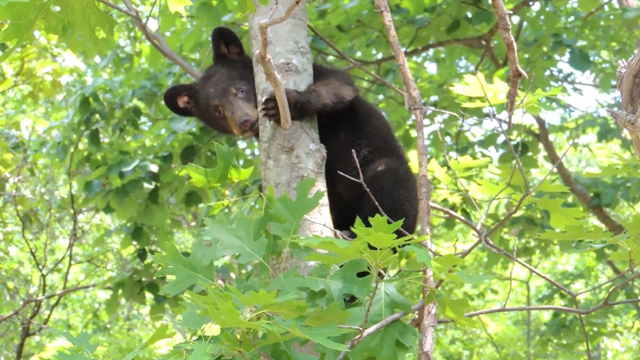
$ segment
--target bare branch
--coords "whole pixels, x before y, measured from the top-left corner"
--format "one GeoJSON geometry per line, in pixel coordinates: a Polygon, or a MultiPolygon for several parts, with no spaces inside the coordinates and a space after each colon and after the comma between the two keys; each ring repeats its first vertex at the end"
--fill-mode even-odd
{"type": "Polygon", "coordinates": [[[4,316],[0,317],[0,323],[1,323],[18,314],[23,308],[32,303],[45,301],[46,300],[56,297],[60,298],[67,294],[78,291],[92,288],[98,285],[96,284],[90,284],[71,288],[67,288],[57,292],[29,299],[25,299],[19,307],[8,314],[4,316]]]}
{"type": "Polygon", "coordinates": [[[604,7],[612,2],[612,0],[607,0],[598,6],[593,9],[583,16],[582,20],[586,20],[587,19],[596,13],[604,8],[604,7]]]}
{"type": "MultiPolygon", "coordinates": [[[[364,190],[372,201],[374,205],[380,214],[386,218],[389,223],[393,223],[395,221],[387,216],[382,208],[377,201],[368,187],[364,179],[360,165],[355,150],[352,149],[352,156],[354,160],[356,167],[358,171],[359,179],[350,176],[338,170],[338,174],[348,179],[361,184],[364,190]]],[[[403,235],[407,236],[411,235],[406,231],[402,228],[398,229],[403,235]]]]}
{"type": "Polygon", "coordinates": [[[145,37],[153,47],[157,49],[164,57],[181,67],[183,70],[196,79],[200,77],[201,73],[170,49],[163,37],[158,34],[153,32],[146,24],[137,11],[131,4],[129,0],[121,0],[125,4],[126,10],[106,0],[97,0],[101,3],[111,8],[132,18],[135,24],[143,33],[145,37]]]}
{"type": "Polygon", "coordinates": [[[289,5],[282,17],[274,19],[263,20],[259,22],[260,48],[254,53],[254,57],[258,63],[262,66],[265,76],[273,88],[273,92],[277,102],[281,119],[280,124],[282,129],[287,130],[291,127],[291,117],[288,102],[284,88],[280,80],[274,65],[270,57],[267,52],[268,45],[267,32],[268,27],[279,24],[288,19],[295,8],[297,7],[301,0],[296,0],[289,5]]]}
{"type": "Polygon", "coordinates": [[[548,130],[543,119],[539,116],[534,116],[539,129],[539,140],[548,155],[550,162],[554,164],[563,182],[582,204],[594,214],[599,221],[603,224],[615,235],[621,234],[625,229],[622,225],[615,220],[599,205],[591,205],[591,197],[587,191],[574,180],[571,174],[563,163],[561,158],[557,153],[550,139],[548,130]]]}
{"type": "Polygon", "coordinates": [[[403,96],[405,96],[404,92],[402,91],[392,84],[386,81],[376,74],[368,70],[350,57],[345,54],[341,51],[333,44],[326,38],[322,35],[312,26],[308,23],[308,28],[319,38],[327,45],[332,49],[342,58],[368,75],[378,80],[381,84],[403,96]]]}
{"type": "MultiPolygon", "coordinates": [[[[460,38],[443,40],[417,47],[411,50],[404,51],[404,55],[407,56],[419,55],[433,49],[439,48],[452,45],[463,45],[471,48],[482,49],[486,47],[483,41],[488,42],[498,29],[498,24],[494,24],[487,32],[481,35],[465,38],[460,38]]],[[[375,65],[391,61],[395,59],[395,55],[391,55],[374,60],[355,60],[366,65],[375,65]]],[[[529,7],[538,0],[524,0],[513,6],[514,7],[509,11],[512,13],[516,13],[525,7],[529,7]]]]}
{"type": "MultiPolygon", "coordinates": [[[[512,265],[510,272],[509,279],[509,288],[505,300],[503,304],[503,307],[507,307],[508,301],[510,297],[513,287],[513,274],[515,267],[515,262],[513,262],[512,265]]],[[[513,256],[515,258],[517,258],[517,238],[516,241],[514,245],[513,256]]]]}
{"type": "MultiPolygon", "coordinates": [[[[524,306],[505,308],[502,307],[482,310],[465,314],[465,317],[471,318],[472,317],[497,313],[514,312],[547,311],[552,311],[576,314],[579,315],[589,315],[606,307],[610,307],[627,304],[640,303],[640,299],[629,299],[620,301],[612,302],[606,304],[602,303],[594,307],[587,309],[578,309],[571,307],[549,305],[531,306],[524,306]]],[[[450,323],[454,321],[447,319],[442,319],[437,321],[440,324],[450,323]]]]}
{"type": "Polygon", "coordinates": [[[512,114],[515,109],[515,101],[517,96],[519,80],[521,78],[527,78],[525,71],[520,67],[517,54],[517,47],[516,42],[511,33],[511,24],[509,18],[510,12],[506,9],[502,0],[491,0],[496,18],[500,36],[506,48],[507,57],[510,71],[509,90],[507,94],[508,110],[508,130],[511,126],[512,114]]]}

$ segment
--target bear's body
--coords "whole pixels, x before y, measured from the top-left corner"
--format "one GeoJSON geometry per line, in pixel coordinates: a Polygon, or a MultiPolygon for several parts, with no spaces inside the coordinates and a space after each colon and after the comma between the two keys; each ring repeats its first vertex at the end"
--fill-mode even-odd
{"type": "MultiPolygon", "coordinates": [[[[402,227],[408,233],[415,232],[418,208],[416,182],[401,148],[389,124],[379,110],[360,96],[352,78],[344,72],[313,64],[313,83],[306,91],[286,90],[292,118],[295,122],[311,115],[317,115],[320,142],[326,147],[327,155],[325,172],[330,210],[334,228],[348,234],[358,215],[365,224],[369,226],[369,218],[380,212],[360,183],[342,176],[338,171],[359,180],[360,175],[352,154],[354,149],[365,182],[379,205],[388,217],[395,221],[404,219],[402,227]]],[[[241,136],[257,135],[258,112],[251,59],[245,54],[242,44],[235,33],[228,28],[218,27],[213,32],[212,37],[214,64],[207,69],[197,83],[173,86],[164,93],[165,104],[174,112],[183,116],[194,116],[212,128],[221,132],[241,136]]],[[[272,121],[279,122],[280,118],[275,98],[271,94],[262,103],[261,110],[272,121]]]]}

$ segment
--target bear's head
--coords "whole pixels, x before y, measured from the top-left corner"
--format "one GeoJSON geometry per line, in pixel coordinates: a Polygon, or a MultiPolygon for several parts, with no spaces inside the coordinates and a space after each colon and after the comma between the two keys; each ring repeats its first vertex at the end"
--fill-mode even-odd
{"type": "Polygon", "coordinates": [[[232,30],[224,27],[218,27],[213,30],[211,38],[213,51],[213,63],[196,82],[188,84],[181,84],[170,87],[164,94],[164,102],[171,111],[179,115],[187,117],[195,117],[213,129],[226,134],[233,134],[244,137],[256,135],[258,128],[259,113],[257,107],[252,61],[246,54],[239,38],[232,30]]]}

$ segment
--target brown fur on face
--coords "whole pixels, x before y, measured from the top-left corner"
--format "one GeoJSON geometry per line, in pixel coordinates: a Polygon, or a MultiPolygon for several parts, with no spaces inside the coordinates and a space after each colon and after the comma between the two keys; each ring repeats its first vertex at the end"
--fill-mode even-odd
{"type": "Polygon", "coordinates": [[[252,66],[252,60],[245,54],[241,41],[231,30],[224,28],[216,28],[212,34],[213,59],[214,63],[208,68],[196,83],[175,85],[169,88],[164,95],[164,102],[169,109],[180,116],[195,117],[208,126],[221,133],[245,137],[257,134],[259,113],[257,107],[252,66]]]}
{"type": "MultiPolygon", "coordinates": [[[[244,87],[245,93],[239,93],[238,88],[242,86],[228,88],[228,96],[224,99],[216,100],[213,106],[218,108],[223,114],[226,124],[233,134],[243,137],[247,137],[255,135],[258,127],[259,115],[255,102],[247,101],[245,98],[251,96],[246,94],[248,87],[244,87]],[[251,126],[248,128],[241,128],[241,121],[251,121],[251,126]]],[[[252,96],[255,100],[255,95],[252,96]]]]}

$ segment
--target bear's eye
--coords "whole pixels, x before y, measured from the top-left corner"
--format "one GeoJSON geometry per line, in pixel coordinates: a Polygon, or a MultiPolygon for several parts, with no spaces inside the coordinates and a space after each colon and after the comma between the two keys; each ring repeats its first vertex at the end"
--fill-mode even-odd
{"type": "Polygon", "coordinates": [[[237,88],[237,90],[240,94],[244,94],[245,90],[244,87],[240,86],[237,88]]]}

